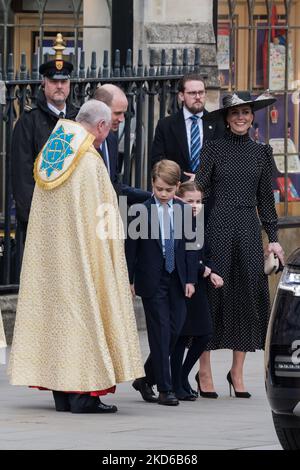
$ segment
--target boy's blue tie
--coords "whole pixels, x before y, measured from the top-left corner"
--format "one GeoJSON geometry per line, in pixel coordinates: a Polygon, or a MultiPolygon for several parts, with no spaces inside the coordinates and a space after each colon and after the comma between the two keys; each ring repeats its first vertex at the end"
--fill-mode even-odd
{"type": "Polygon", "coordinates": [[[168,209],[168,203],[163,206],[163,214],[164,232],[164,236],[165,258],[165,268],[168,273],[172,273],[175,268],[175,264],[174,243],[173,232],[170,215],[168,209]]]}
{"type": "Polygon", "coordinates": [[[199,117],[197,115],[193,115],[188,118],[192,120],[191,131],[191,147],[190,152],[191,164],[191,168],[194,174],[197,170],[199,165],[200,160],[199,157],[201,146],[200,136],[200,132],[198,122],[199,117]]]}

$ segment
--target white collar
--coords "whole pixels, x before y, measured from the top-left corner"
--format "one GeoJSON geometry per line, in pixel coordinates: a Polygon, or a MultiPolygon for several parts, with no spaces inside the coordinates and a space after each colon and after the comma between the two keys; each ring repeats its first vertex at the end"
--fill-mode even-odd
{"type": "MultiPolygon", "coordinates": [[[[157,197],[153,195],[155,202],[157,206],[157,207],[161,207],[164,205],[156,198],[157,197]]],[[[172,208],[173,206],[173,199],[171,199],[167,204],[169,208],[172,208]]]]}
{"type": "Polygon", "coordinates": [[[47,101],[47,105],[50,110],[58,116],[62,111],[64,114],[65,117],[66,115],[66,103],[63,109],[62,110],[58,110],[55,106],[48,102],[47,101]]]}
{"type": "MultiPolygon", "coordinates": [[[[183,111],[185,122],[188,119],[192,116],[194,116],[194,114],[189,111],[184,105],[183,107],[183,111]]],[[[195,115],[198,116],[200,119],[203,115],[203,111],[200,112],[195,115]]]]}

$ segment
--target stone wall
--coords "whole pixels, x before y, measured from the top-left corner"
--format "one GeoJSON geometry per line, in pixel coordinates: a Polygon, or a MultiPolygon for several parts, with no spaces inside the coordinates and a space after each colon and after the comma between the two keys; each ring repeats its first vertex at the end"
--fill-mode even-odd
{"type": "Polygon", "coordinates": [[[4,295],[0,297],[0,310],[2,314],[3,323],[6,337],[7,345],[11,344],[12,340],[14,326],[15,320],[15,316],[17,301],[17,295],[4,295]]]}
{"type": "Polygon", "coordinates": [[[147,63],[149,55],[150,49],[154,50],[155,54],[155,66],[160,62],[160,54],[162,49],[165,49],[167,53],[167,65],[171,64],[172,56],[172,50],[177,48],[179,62],[181,62],[182,53],[184,48],[187,48],[189,52],[189,63],[192,64],[194,60],[194,52],[195,48],[200,48],[200,55],[201,73],[208,76],[207,86],[219,86],[217,77],[218,73],[217,69],[215,39],[213,28],[213,23],[212,12],[213,4],[212,0],[205,0],[201,1],[201,8],[196,8],[196,4],[194,0],[185,0],[183,3],[176,0],[163,0],[145,1],[136,0],[134,4],[134,50],[136,55],[138,49],[143,49],[147,63]]]}

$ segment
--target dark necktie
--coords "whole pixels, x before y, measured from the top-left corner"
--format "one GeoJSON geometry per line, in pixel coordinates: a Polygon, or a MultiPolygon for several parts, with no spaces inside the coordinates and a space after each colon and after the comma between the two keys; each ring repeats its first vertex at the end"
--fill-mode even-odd
{"type": "Polygon", "coordinates": [[[165,268],[168,273],[172,273],[175,268],[175,262],[174,243],[173,232],[170,215],[168,209],[169,208],[168,204],[163,204],[163,213],[164,235],[165,258],[165,268]]]}
{"type": "Polygon", "coordinates": [[[63,119],[65,116],[64,112],[60,111],[62,112],[60,112],[58,117],[60,118],[58,119],[63,119]]]}
{"type": "Polygon", "coordinates": [[[199,165],[200,160],[199,157],[201,147],[200,136],[200,132],[198,122],[199,117],[197,115],[193,115],[188,118],[192,120],[191,131],[191,148],[190,152],[191,164],[191,168],[194,174],[197,170],[199,165]]]}

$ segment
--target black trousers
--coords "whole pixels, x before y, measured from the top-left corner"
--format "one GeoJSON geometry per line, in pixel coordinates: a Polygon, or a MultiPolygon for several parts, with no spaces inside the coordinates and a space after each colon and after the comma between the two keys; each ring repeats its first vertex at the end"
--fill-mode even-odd
{"type": "Polygon", "coordinates": [[[171,274],[164,270],[157,292],[150,298],[142,298],[146,319],[148,337],[150,353],[144,365],[147,382],[152,385],[156,384],[159,392],[172,391],[172,383],[169,359],[184,324],[186,316],[186,307],[185,296],[176,270],[171,274]]]}
{"type": "Polygon", "coordinates": [[[55,402],[55,406],[57,411],[71,411],[74,413],[87,413],[92,411],[99,402],[99,397],[95,397],[90,395],[89,393],[85,394],[75,393],[68,393],[57,391],[53,391],[53,397],[55,402]]]}

